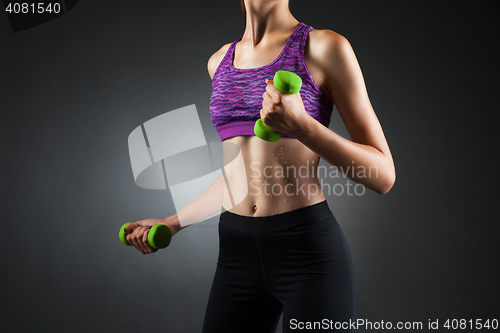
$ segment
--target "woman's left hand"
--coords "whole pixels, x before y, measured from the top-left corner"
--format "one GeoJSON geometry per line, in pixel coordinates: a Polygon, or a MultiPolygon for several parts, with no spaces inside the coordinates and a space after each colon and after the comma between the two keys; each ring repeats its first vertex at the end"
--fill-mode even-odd
{"type": "Polygon", "coordinates": [[[286,133],[290,135],[295,136],[294,134],[302,132],[310,120],[315,120],[306,111],[301,98],[300,92],[295,94],[287,94],[283,93],[275,87],[272,80],[266,79],[267,88],[263,95],[262,109],[260,111],[260,116],[265,125],[281,133],[286,133]]]}

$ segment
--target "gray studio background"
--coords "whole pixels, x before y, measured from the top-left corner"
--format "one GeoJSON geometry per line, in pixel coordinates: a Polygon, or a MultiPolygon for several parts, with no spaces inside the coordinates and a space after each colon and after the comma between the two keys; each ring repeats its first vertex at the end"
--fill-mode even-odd
{"type": "MultiPolygon", "coordinates": [[[[209,117],[210,80],[205,64],[212,53],[241,36],[245,27],[238,1],[180,1],[82,0],[73,10],[59,18],[35,28],[12,34],[5,14],[0,14],[1,206],[0,324],[3,332],[200,332],[218,253],[217,218],[187,228],[174,237],[170,248],[145,256],[118,241],[118,229],[123,223],[148,218],[161,218],[175,213],[169,191],[142,190],[134,183],[126,141],[131,131],[145,121],[171,110],[196,103],[207,141],[220,141],[209,117]]],[[[349,243],[355,265],[357,292],[357,317],[373,321],[419,321],[457,319],[500,319],[498,241],[498,123],[494,117],[498,112],[498,14],[493,1],[291,1],[291,10],[297,19],[319,29],[331,29],[345,36],[351,42],[363,71],[370,98],[384,130],[395,161],[397,180],[391,192],[382,196],[369,191],[363,196],[330,196],[327,200],[349,243]]],[[[330,128],[344,137],[349,137],[338,114],[334,112],[330,128]]]]}

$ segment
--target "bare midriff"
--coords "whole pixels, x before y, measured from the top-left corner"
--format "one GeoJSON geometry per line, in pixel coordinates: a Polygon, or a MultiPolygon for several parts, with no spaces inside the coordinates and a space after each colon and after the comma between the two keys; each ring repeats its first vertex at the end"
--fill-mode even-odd
{"type": "Polygon", "coordinates": [[[246,216],[268,216],[290,211],[324,201],[325,197],[317,177],[317,169],[320,157],[296,139],[283,137],[277,142],[267,142],[255,136],[237,136],[224,140],[223,148],[224,156],[229,155],[228,150],[235,150],[229,146],[237,146],[241,154],[239,159],[225,167],[225,174],[226,186],[229,190],[230,195],[225,195],[223,201],[223,208],[235,214],[246,216]]]}

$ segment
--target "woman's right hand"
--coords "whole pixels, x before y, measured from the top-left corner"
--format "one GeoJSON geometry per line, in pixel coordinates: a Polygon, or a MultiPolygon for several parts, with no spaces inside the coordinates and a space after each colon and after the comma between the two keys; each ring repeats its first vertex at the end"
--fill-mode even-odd
{"type": "Polygon", "coordinates": [[[164,224],[168,226],[173,236],[180,230],[173,222],[174,220],[171,216],[164,219],[147,219],[138,221],[134,223],[130,224],[125,228],[125,232],[129,234],[126,237],[127,241],[143,254],[155,253],[159,250],[154,248],[148,243],[148,237],[149,231],[151,226],[158,224],[164,224]]]}

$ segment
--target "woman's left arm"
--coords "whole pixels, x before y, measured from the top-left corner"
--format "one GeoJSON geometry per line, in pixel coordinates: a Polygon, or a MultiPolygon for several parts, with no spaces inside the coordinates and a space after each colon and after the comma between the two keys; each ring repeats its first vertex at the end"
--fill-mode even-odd
{"type": "Polygon", "coordinates": [[[307,58],[308,66],[314,67],[316,73],[322,73],[321,86],[329,92],[352,140],[347,140],[324,126],[313,118],[306,112],[299,96],[281,94],[269,81],[264,98],[263,109],[260,115],[269,118],[263,120],[270,127],[292,135],[330,164],[336,167],[349,178],[358,183],[362,184],[380,194],[385,194],[391,189],[395,181],[395,169],[392,157],[381,126],[376,116],[368,96],[361,70],[350,44],[344,37],[328,30],[316,30],[310,32],[307,58]],[[272,112],[281,115],[273,118],[272,112]]]}

